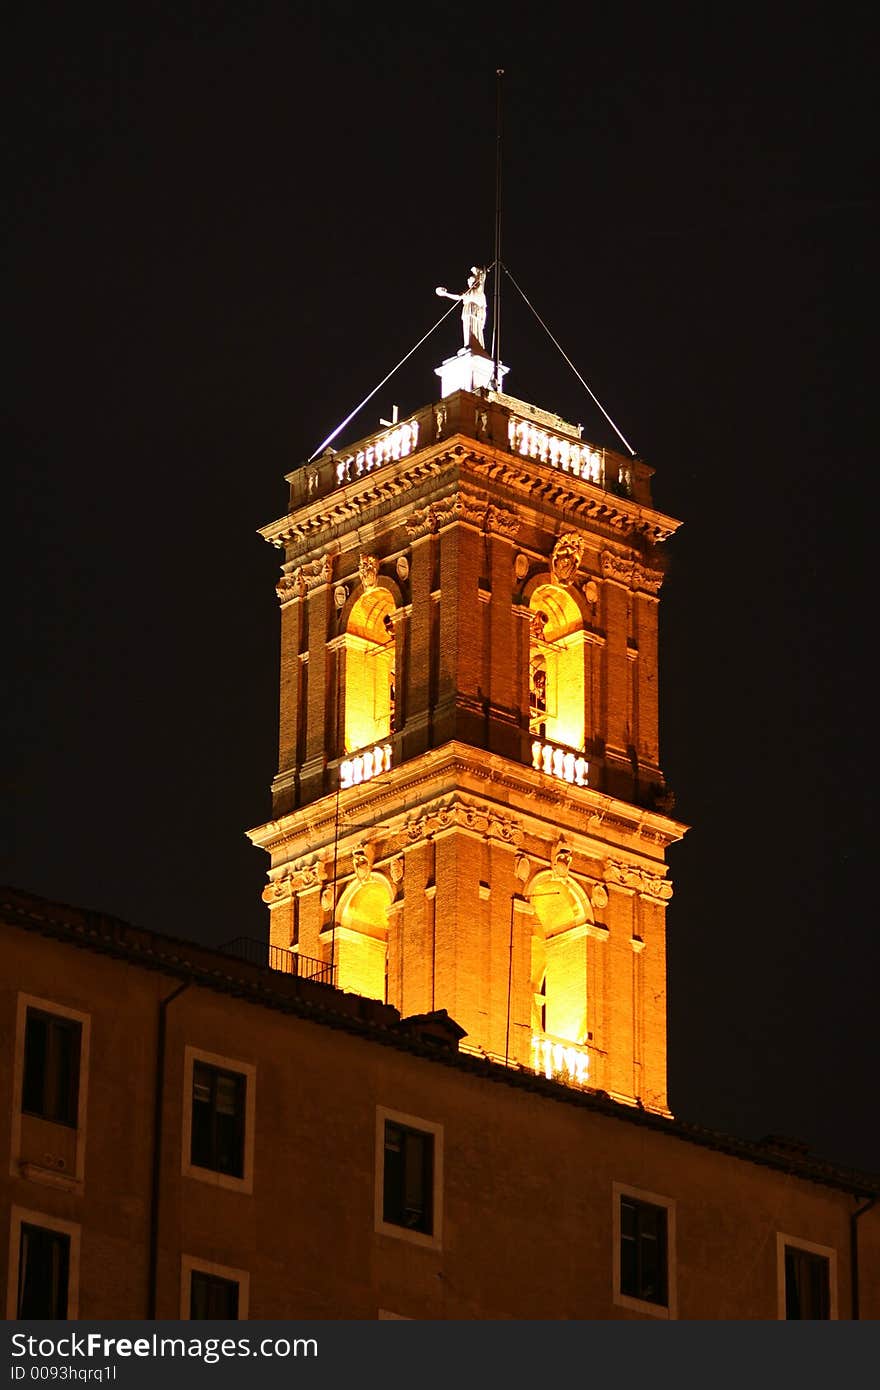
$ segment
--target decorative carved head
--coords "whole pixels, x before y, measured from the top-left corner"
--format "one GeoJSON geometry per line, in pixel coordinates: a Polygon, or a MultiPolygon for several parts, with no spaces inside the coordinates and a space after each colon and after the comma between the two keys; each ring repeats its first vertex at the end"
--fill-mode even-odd
{"type": "Polygon", "coordinates": [[[570,585],[574,581],[584,549],[584,539],[574,531],[561,535],[553,550],[550,564],[551,574],[554,581],[563,585],[570,585]]]}
{"type": "Polygon", "coordinates": [[[372,854],[369,848],[362,843],[353,850],[353,865],[356,876],[361,883],[365,882],[369,877],[372,869],[372,854]]]}
{"type": "Polygon", "coordinates": [[[552,874],[554,878],[560,879],[564,879],[568,877],[573,856],[571,849],[561,841],[556,848],[554,854],[552,874]]]}
{"type": "Polygon", "coordinates": [[[374,555],[360,555],[358,573],[362,585],[365,591],[369,591],[377,586],[379,573],[379,561],[374,555]]]}

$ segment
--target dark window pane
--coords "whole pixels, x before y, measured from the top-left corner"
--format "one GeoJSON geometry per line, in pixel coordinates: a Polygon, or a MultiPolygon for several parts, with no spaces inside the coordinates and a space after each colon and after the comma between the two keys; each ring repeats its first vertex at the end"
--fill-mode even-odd
{"type": "Polygon", "coordinates": [[[21,1227],[17,1318],[22,1319],[67,1319],[70,1239],[66,1234],[24,1223],[21,1227]]]}
{"type": "Polygon", "coordinates": [[[663,1306],[667,1305],[667,1209],[629,1197],[622,1197],[620,1209],[620,1281],[621,1293],[663,1306]]]}
{"type": "Polygon", "coordinates": [[[785,1282],[786,1320],[830,1319],[830,1275],[828,1259],[821,1255],[792,1246],[785,1246],[785,1282]]]}
{"type": "Polygon", "coordinates": [[[239,1289],[238,1282],[194,1270],[191,1275],[190,1319],[238,1319],[239,1289]]]}
{"type": "Polygon", "coordinates": [[[22,1107],[24,1111],[60,1123],[75,1126],[77,1122],[81,1036],[81,1025],[73,1020],[32,1009],[27,1009],[22,1107]]]}
{"type": "Polygon", "coordinates": [[[191,1141],[191,1163],[237,1177],[243,1176],[246,1077],[241,1074],[226,1072],[204,1063],[194,1064],[193,1081],[191,1141]]]}
{"type": "Polygon", "coordinates": [[[24,1111],[42,1116],[44,1110],[47,1067],[48,1035],[48,1018],[29,1009],[26,1018],[25,1055],[22,1103],[24,1111]]]}
{"type": "Polygon", "coordinates": [[[387,1121],[385,1127],[384,1180],[383,1189],[383,1217],[385,1221],[430,1235],[433,1229],[433,1135],[387,1121]]]}

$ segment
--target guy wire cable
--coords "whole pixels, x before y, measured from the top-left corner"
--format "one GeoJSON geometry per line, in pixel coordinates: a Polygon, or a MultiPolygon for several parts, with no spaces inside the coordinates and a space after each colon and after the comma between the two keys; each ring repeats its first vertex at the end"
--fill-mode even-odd
{"type": "Polygon", "coordinates": [[[559,343],[533,306],[506,265],[503,265],[504,270],[524,300],[562,356],[575,374],[603,415],[612,427],[629,452],[632,457],[636,457],[636,452],[599,401],[581,374],[574,365],[559,343]]]}

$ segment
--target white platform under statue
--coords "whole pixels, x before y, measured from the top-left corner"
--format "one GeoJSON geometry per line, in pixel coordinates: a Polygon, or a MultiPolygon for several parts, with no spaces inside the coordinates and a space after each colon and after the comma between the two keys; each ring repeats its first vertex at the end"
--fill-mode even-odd
{"type": "Polygon", "coordinates": [[[448,358],[435,370],[441,381],[441,393],[443,398],[459,390],[474,392],[484,388],[501,389],[501,383],[509,368],[499,363],[497,384],[493,382],[495,367],[493,359],[483,352],[469,348],[463,348],[455,355],[448,358]]]}

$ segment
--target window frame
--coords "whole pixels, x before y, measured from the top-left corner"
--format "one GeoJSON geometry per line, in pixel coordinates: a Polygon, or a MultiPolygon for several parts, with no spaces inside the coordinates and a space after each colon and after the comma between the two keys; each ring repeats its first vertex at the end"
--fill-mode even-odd
{"type": "Polygon", "coordinates": [[[79,1224],[58,1218],[45,1213],[13,1205],[10,1214],[10,1222],[6,1319],[12,1321],[19,1321],[18,1308],[19,1284],[22,1227],[26,1225],[33,1226],[67,1237],[69,1241],[68,1269],[67,1309],[64,1321],[77,1320],[79,1313],[80,1258],[81,1228],[79,1224]]]}
{"type": "Polygon", "coordinates": [[[424,1248],[438,1250],[442,1249],[444,1138],[443,1124],[378,1105],[376,1109],[375,1146],[374,1225],[376,1233],[404,1240],[424,1248]],[[411,1229],[386,1220],[384,1215],[385,1139],[387,1122],[430,1136],[433,1141],[432,1162],[431,1233],[411,1229]]]}
{"type": "Polygon", "coordinates": [[[59,1013],[28,1006],[25,1014],[24,1059],[21,1108],[23,1114],[76,1130],[77,1126],[82,1047],[82,1025],[80,1021],[59,1013]],[[54,1106],[54,1113],[49,1113],[48,1108],[36,1109],[27,1106],[29,1040],[32,1022],[43,1025],[45,1030],[46,1050],[41,1079],[41,1104],[45,1107],[54,1106]],[[74,1043],[67,1044],[71,1049],[67,1058],[67,1077],[58,1085],[63,1069],[58,1039],[65,1034],[75,1036],[75,1064],[71,1066],[74,1054],[74,1043]],[[61,1096],[65,1098],[64,1114],[58,1113],[62,1108],[59,1102],[61,1096]]]}
{"type": "Polygon", "coordinates": [[[253,1194],[253,1166],[255,1131],[255,1110],[256,1066],[240,1060],[212,1053],[198,1047],[187,1045],[184,1050],[183,1109],[181,1158],[181,1175],[247,1195],[253,1194]],[[198,1062],[219,1071],[242,1076],[245,1082],[244,1129],[242,1152],[243,1171],[240,1177],[197,1164],[192,1161],[192,1115],[195,1066],[198,1062]]]}
{"type": "MultiPolygon", "coordinates": [[[[786,1310],[786,1286],[785,1253],[787,1246],[827,1259],[828,1264],[829,1296],[829,1307],[828,1320],[838,1320],[837,1249],[831,1247],[777,1231],[777,1320],[788,1321],[786,1310]]],[[[810,1321],[823,1321],[826,1319],[810,1319],[810,1321]]]]}
{"type": "Polygon", "coordinates": [[[236,1320],[241,1321],[249,1320],[250,1273],[246,1270],[230,1267],[189,1254],[182,1254],[181,1260],[180,1307],[180,1320],[185,1321],[192,1320],[191,1307],[192,1275],[196,1273],[238,1284],[238,1311],[236,1320]]]}
{"type": "Polygon", "coordinates": [[[672,1320],[677,1318],[676,1200],[667,1196],[614,1181],[612,1185],[613,1211],[612,1296],[614,1304],[651,1317],[672,1320]],[[663,1209],[666,1213],[666,1304],[660,1304],[624,1293],[621,1287],[621,1241],[622,1237],[621,1202],[623,1198],[663,1209]]]}
{"type": "Polygon", "coordinates": [[[84,1179],[87,1127],[91,1032],[91,1014],[52,999],[34,995],[21,991],[17,995],[10,1145],[10,1175],[18,1179],[24,1178],[66,1190],[82,1191],[84,1179]],[[81,1025],[76,1125],[72,1125],[23,1111],[23,1101],[27,1014],[30,1009],[43,1014],[52,1015],[81,1025]],[[37,1164],[22,1161],[22,1124],[30,1121],[57,1126],[75,1137],[75,1159],[72,1173],[61,1174],[49,1168],[42,1170],[37,1164]]]}

